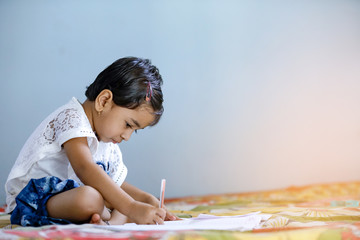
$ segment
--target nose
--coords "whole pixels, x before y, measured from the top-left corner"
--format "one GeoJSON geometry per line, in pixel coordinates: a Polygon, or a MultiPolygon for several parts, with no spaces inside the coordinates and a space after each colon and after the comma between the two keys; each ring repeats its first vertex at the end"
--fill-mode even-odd
{"type": "Polygon", "coordinates": [[[122,139],[126,141],[127,141],[129,140],[131,136],[134,131],[133,129],[127,129],[121,136],[122,139]]]}

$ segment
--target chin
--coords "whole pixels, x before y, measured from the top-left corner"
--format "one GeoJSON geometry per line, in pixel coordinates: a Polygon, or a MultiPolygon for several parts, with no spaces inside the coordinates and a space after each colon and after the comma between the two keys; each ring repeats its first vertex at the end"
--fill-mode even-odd
{"type": "Polygon", "coordinates": [[[98,140],[105,143],[109,143],[113,141],[110,139],[99,138],[98,140]]]}

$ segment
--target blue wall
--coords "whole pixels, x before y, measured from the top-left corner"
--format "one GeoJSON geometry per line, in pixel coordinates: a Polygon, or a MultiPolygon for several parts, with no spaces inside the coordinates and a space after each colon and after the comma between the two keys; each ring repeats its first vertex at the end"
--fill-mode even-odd
{"type": "Polygon", "coordinates": [[[360,1],[341,0],[337,1],[212,1],[208,0],[192,1],[84,1],[34,1],[2,0],[0,4],[0,64],[1,84],[0,153],[2,166],[0,170],[0,202],[5,202],[4,185],[8,174],[22,146],[35,127],[51,112],[74,96],[83,102],[85,89],[105,67],[121,56],[136,56],[150,58],[159,68],[164,80],[165,110],[163,118],[157,126],[141,131],[128,142],[120,144],[129,171],[128,182],[158,196],[161,178],[167,178],[167,197],[188,195],[260,190],[312,183],[359,180],[360,159],[360,1]]]}

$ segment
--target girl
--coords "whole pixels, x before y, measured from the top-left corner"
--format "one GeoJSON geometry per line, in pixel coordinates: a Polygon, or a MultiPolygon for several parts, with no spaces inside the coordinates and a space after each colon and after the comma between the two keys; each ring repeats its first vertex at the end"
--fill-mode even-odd
{"type": "Polygon", "coordinates": [[[98,224],[121,224],[130,221],[141,224],[162,224],[164,220],[174,220],[179,219],[165,209],[159,208],[159,200],[124,181],[127,174],[127,169],[123,163],[121,153],[117,144],[123,140],[127,141],[133,132],[157,124],[163,112],[163,97],[161,89],[162,79],[157,68],[151,64],[149,60],[131,57],[117,60],[98,75],[96,79],[87,89],[85,94],[88,99],[82,104],[75,98],[48,116],[33,133],[23,147],[9,175],[5,185],[7,197],[7,212],[11,213],[11,224],[38,226],[50,224],[83,223],[88,222],[98,224]]]}

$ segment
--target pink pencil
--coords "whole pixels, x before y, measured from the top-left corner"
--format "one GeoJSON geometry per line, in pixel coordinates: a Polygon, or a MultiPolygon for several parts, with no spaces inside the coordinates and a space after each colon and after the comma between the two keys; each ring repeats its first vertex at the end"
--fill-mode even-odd
{"type": "Polygon", "coordinates": [[[159,208],[163,208],[164,206],[164,198],[165,190],[166,180],[164,179],[161,180],[161,184],[160,197],[159,208]]]}

